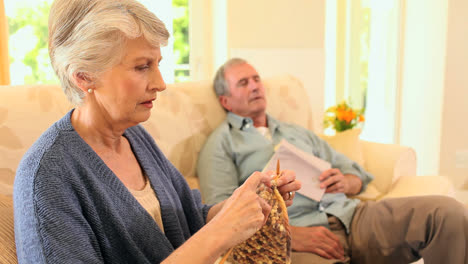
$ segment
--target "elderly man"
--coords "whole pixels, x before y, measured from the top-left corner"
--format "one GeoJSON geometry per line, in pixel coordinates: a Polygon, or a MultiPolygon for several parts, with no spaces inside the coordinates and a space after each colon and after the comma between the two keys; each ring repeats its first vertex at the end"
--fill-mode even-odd
{"type": "Polygon", "coordinates": [[[361,193],[373,177],[355,162],[334,150],[312,132],[295,125],[281,122],[266,113],[267,101],[261,79],[255,68],[242,59],[231,59],[218,70],[214,80],[214,88],[221,104],[227,112],[227,116],[223,123],[211,134],[201,152],[198,164],[198,175],[200,179],[201,189],[207,203],[214,203],[224,200],[256,170],[262,170],[274,152],[274,147],[283,139],[303,150],[331,163],[333,167],[320,175],[321,187],[327,190],[321,201],[316,201],[297,193],[291,193],[289,199],[294,199],[294,204],[288,209],[292,231],[293,263],[410,263],[422,257],[426,263],[468,263],[468,214],[464,206],[451,198],[436,196],[390,199],[378,202],[361,202],[346,196],[361,193]]]}

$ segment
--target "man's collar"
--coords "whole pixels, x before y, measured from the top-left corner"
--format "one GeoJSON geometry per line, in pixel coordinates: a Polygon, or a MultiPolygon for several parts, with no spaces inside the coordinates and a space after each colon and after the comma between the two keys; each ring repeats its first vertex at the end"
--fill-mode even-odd
{"type": "Polygon", "coordinates": [[[253,121],[251,118],[247,117],[243,117],[238,115],[231,112],[228,112],[227,117],[227,119],[229,123],[231,126],[240,130],[242,130],[251,126],[253,126],[253,121]]]}
{"type": "Polygon", "coordinates": [[[269,129],[273,136],[273,132],[276,131],[276,130],[279,126],[280,125],[278,120],[277,120],[271,116],[267,114],[267,120],[269,129]]]}
{"type": "MultiPolygon", "coordinates": [[[[253,125],[253,121],[251,118],[247,117],[243,117],[238,115],[231,112],[228,112],[227,116],[227,120],[230,125],[235,128],[242,130],[246,129],[253,125]]],[[[266,113],[267,123],[270,131],[272,132],[276,130],[276,129],[279,125],[278,121],[266,113]]]]}

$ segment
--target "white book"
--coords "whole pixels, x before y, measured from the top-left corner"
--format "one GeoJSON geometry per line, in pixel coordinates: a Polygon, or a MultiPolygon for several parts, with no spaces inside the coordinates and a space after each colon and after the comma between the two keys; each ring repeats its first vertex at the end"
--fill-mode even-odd
{"type": "Polygon", "coordinates": [[[319,178],[322,172],[331,168],[331,164],[326,161],[316,157],[313,155],[303,151],[283,139],[275,148],[276,150],[274,154],[265,167],[263,171],[276,170],[276,163],[279,158],[281,170],[293,170],[296,174],[296,179],[302,182],[302,187],[298,192],[305,196],[317,201],[320,201],[325,192],[325,189],[321,189],[319,178]]]}

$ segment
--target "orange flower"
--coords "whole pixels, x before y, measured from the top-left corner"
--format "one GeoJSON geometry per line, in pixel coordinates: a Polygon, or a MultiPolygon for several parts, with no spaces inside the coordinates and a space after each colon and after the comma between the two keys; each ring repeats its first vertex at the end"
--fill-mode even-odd
{"type": "Polygon", "coordinates": [[[347,123],[350,123],[356,116],[356,115],[353,110],[349,110],[344,113],[346,113],[344,119],[347,123]]]}
{"type": "Polygon", "coordinates": [[[349,106],[344,100],[343,102],[334,106],[328,108],[325,113],[324,122],[324,127],[331,127],[338,131],[343,131],[347,129],[351,129],[360,123],[365,121],[363,113],[365,109],[354,109],[349,106]]]}
{"type": "Polygon", "coordinates": [[[338,109],[337,113],[336,115],[338,120],[345,120],[346,116],[347,116],[347,112],[339,108],[338,109]]]}

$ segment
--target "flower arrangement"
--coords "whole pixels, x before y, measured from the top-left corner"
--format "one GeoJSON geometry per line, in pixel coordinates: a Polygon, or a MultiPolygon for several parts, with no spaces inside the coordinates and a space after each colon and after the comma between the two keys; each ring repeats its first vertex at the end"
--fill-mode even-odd
{"type": "Polygon", "coordinates": [[[346,130],[351,129],[365,121],[364,115],[363,114],[365,109],[353,109],[344,101],[339,104],[335,106],[330,107],[326,110],[324,120],[324,128],[332,127],[336,132],[341,132],[346,130]]]}

